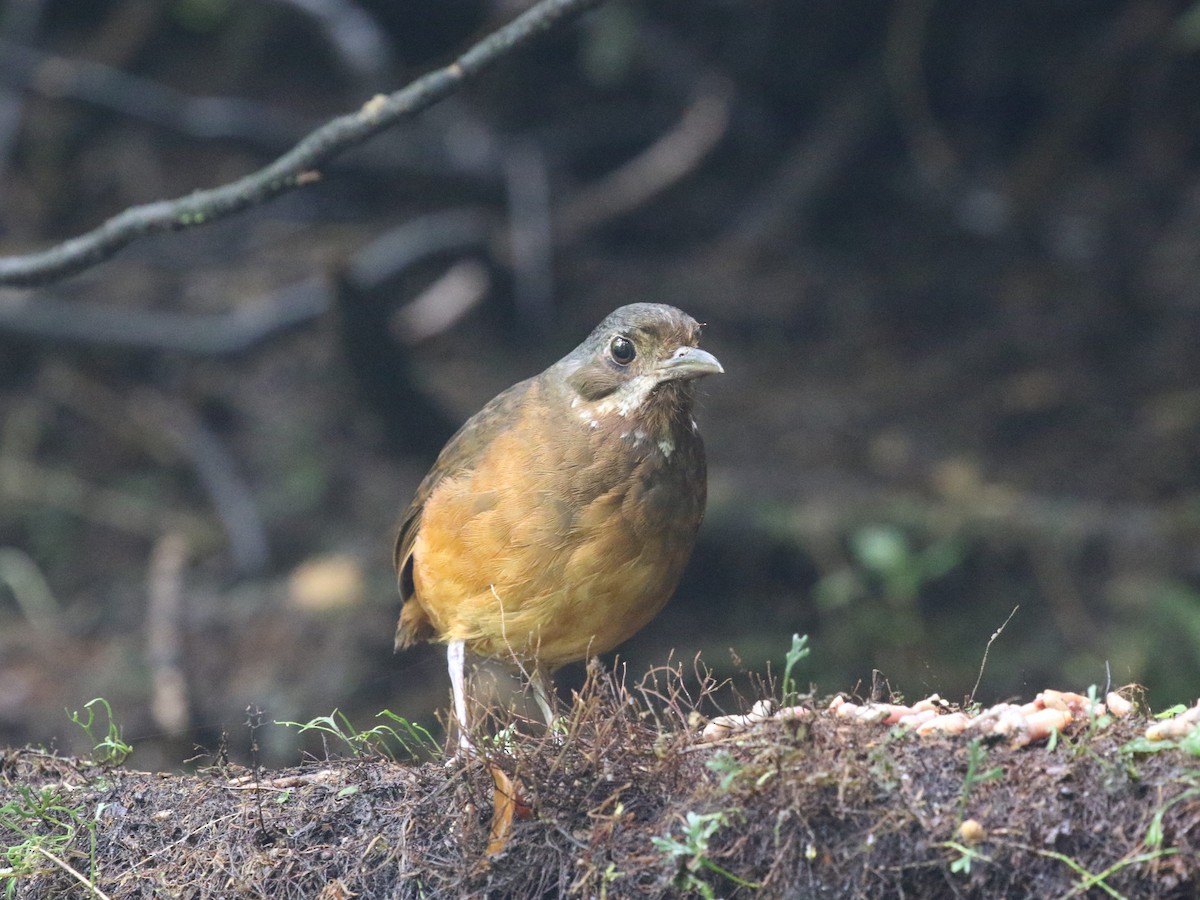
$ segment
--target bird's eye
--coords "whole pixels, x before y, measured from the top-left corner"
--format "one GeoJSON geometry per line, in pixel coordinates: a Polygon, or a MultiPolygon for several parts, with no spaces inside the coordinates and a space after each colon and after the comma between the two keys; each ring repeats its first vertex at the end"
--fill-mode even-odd
{"type": "Polygon", "coordinates": [[[622,335],[618,335],[612,339],[609,350],[612,358],[618,365],[625,366],[629,365],[634,359],[636,355],[636,349],[632,341],[622,335]]]}

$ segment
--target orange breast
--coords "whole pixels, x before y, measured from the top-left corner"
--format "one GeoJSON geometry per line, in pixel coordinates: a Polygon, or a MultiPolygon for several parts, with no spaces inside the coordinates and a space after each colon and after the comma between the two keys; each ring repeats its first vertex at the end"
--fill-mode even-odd
{"type": "Polygon", "coordinates": [[[426,502],[413,553],[414,598],[428,614],[440,641],[462,640],[477,654],[535,661],[548,669],[613,648],[645,625],[670,598],[689,556],[704,506],[704,459],[698,436],[687,426],[675,430],[673,452],[665,455],[652,440],[632,438],[624,419],[592,429],[582,422],[552,424],[532,419],[519,422],[495,441],[473,471],[439,483],[426,502]]]}

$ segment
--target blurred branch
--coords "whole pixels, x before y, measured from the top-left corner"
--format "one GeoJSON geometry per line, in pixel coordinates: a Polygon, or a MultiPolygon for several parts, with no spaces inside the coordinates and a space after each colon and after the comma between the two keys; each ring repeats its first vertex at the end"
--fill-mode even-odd
{"type": "MultiPolygon", "coordinates": [[[[263,151],[277,153],[294,144],[320,125],[319,121],[284,108],[240,97],[214,96],[192,96],[165,85],[95,60],[80,60],[48,54],[18,42],[0,37],[0,80],[49,99],[66,100],[84,104],[198,140],[236,141],[263,151]]],[[[461,126],[469,118],[477,146],[487,147],[495,140],[486,127],[461,108],[445,111],[446,118],[440,123],[434,115],[426,118],[424,129],[411,129],[391,140],[378,140],[360,148],[345,165],[392,177],[408,169],[424,175],[450,175],[492,178],[487,165],[488,151],[476,152],[484,160],[452,151],[444,136],[447,120],[461,126]]]]}
{"type": "Polygon", "coordinates": [[[160,311],[94,307],[84,303],[40,297],[34,302],[0,303],[0,332],[60,344],[162,352],[179,352],[199,356],[232,356],[256,346],[264,341],[323,314],[330,307],[329,290],[323,278],[310,278],[285,287],[270,297],[242,304],[229,312],[205,315],[160,311]]]}
{"type": "Polygon", "coordinates": [[[45,387],[57,402],[109,429],[120,429],[127,424],[135,426],[128,438],[146,445],[160,446],[165,439],[173,457],[185,461],[205,491],[227,537],[229,551],[239,571],[244,574],[259,572],[267,566],[269,551],[266,531],[249,487],[239,474],[236,461],[218,438],[186,404],[147,388],[120,395],[66,367],[54,367],[45,378],[45,387]]]}
{"type": "Polygon", "coordinates": [[[74,100],[204,140],[223,138],[271,147],[287,146],[303,136],[311,123],[282,109],[242,98],[230,97],[192,97],[174,89],[99,62],[73,59],[47,54],[16,42],[0,39],[0,75],[5,81],[48,98],[74,100]]]}
{"type": "Polygon", "coordinates": [[[1103,636],[1101,627],[1088,607],[1088,603],[1076,580],[1076,573],[1089,567],[1078,558],[1079,554],[1065,553],[1062,547],[1047,541],[1039,541],[1031,544],[1029,553],[1032,572],[1040,586],[1048,608],[1065,645],[1076,651],[1100,645],[1103,636]]]}
{"type": "Polygon", "coordinates": [[[510,262],[513,274],[513,294],[518,315],[535,328],[547,328],[552,318],[553,274],[551,191],[545,157],[539,145],[530,141],[515,141],[506,149],[504,165],[509,217],[508,237],[510,262]]]}
{"type": "Polygon", "coordinates": [[[1188,496],[1168,506],[1057,497],[997,484],[986,484],[956,492],[940,489],[941,497],[927,492],[889,489],[877,480],[834,467],[813,470],[798,478],[793,471],[765,467],[754,470],[715,469],[709,472],[709,501],[706,524],[711,522],[715,529],[759,529],[805,546],[882,521],[928,533],[953,533],[1006,546],[1078,548],[1100,540],[1129,567],[1148,566],[1179,547],[1195,547],[1200,529],[1188,512],[1196,500],[1188,496]]]}
{"type": "Polygon", "coordinates": [[[631,211],[680,180],[697,166],[725,134],[734,94],[731,82],[713,74],[698,84],[690,104],[677,124],[643,152],[615,171],[578,191],[554,213],[557,243],[567,243],[600,224],[631,211]]]}
{"type": "Polygon", "coordinates": [[[403,344],[412,346],[444,333],[484,299],[492,284],[490,273],[486,264],[474,259],[465,259],[456,263],[394,315],[392,333],[398,336],[403,344]]]}
{"type": "Polygon", "coordinates": [[[369,13],[351,0],[279,0],[313,19],[320,25],[327,40],[343,65],[357,76],[360,82],[367,84],[383,80],[394,61],[387,36],[369,13]]]}
{"type": "Polygon", "coordinates": [[[96,486],[67,471],[41,466],[29,461],[13,457],[0,457],[0,496],[7,506],[16,503],[26,503],[57,509],[126,534],[157,538],[165,529],[182,531],[200,546],[211,546],[214,530],[204,517],[164,508],[128,493],[96,486]]]}
{"type": "Polygon", "coordinates": [[[183,578],[189,551],[187,540],[176,533],[167,533],[156,543],[151,555],[147,579],[146,658],[150,668],[152,685],[151,713],[157,726],[171,735],[178,735],[186,729],[190,718],[190,706],[187,682],[183,664],[183,578]]]}
{"type": "Polygon", "coordinates": [[[1173,5],[1150,1],[1116,7],[1119,11],[1101,27],[1095,40],[1080,47],[1075,56],[1064,65],[1065,77],[1053,91],[1042,127],[1036,128],[1009,170],[1009,191],[1017,218],[1024,218],[1043,210],[1052,187],[1066,171],[1080,164],[1072,150],[1102,114],[1111,111],[1115,93],[1128,83],[1130,70],[1148,49],[1165,40],[1177,20],[1173,5]]]}
{"type": "MultiPolygon", "coordinates": [[[[228,312],[202,315],[153,310],[136,310],[96,306],[46,297],[15,296],[7,305],[0,297],[0,333],[53,343],[134,351],[175,352],[202,357],[236,356],[325,314],[332,308],[331,288],[324,277],[312,277],[287,286],[267,297],[241,304],[228,312]]],[[[491,219],[482,211],[464,208],[433,213],[406,222],[382,235],[354,254],[346,266],[348,274],[366,290],[394,278],[416,263],[436,254],[486,246],[491,219]]]]}
{"type": "Polygon", "coordinates": [[[339,117],[318,128],[273,163],[230,184],[169,201],[161,201],[127,209],[90,232],[40,252],[23,256],[0,258],[0,285],[31,286],[59,279],[96,265],[140,237],[207,224],[263,202],[320,178],[316,169],[342,152],[455,92],[464,82],[565,19],[598,5],[602,0],[544,0],[479,42],[448,66],[430,72],[395,93],[373,97],[356,112],[339,117]]]}
{"type": "Polygon", "coordinates": [[[486,247],[495,224],[494,217],[480,208],[462,207],[435,212],[409,220],[377,237],[354,254],[345,267],[345,275],[360,290],[372,290],[395,278],[416,263],[441,253],[486,247]]]}
{"type": "Polygon", "coordinates": [[[927,45],[930,22],[937,0],[907,0],[896,5],[887,34],[887,43],[884,56],[884,69],[899,127],[909,147],[910,155],[919,171],[931,187],[943,191],[956,182],[960,165],[956,152],[933,112],[923,70],[923,55],[927,45]]]}
{"type": "Polygon", "coordinates": [[[42,571],[31,557],[21,549],[14,547],[0,547],[0,587],[7,587],[32,627],[45,633],[51,633],[59,630],[58,618],[60,607],[42,571]]]}
{"type": "MultiPolygon", "coordinates": [[[[23,113],[24,98],[15,91],[0,87],[0,175],[4,174],[9,162],[23,113]]],[[[39,27],[46,0],[30,0],[25,3],[9,4],[0,23],[0,34],[7,38],[32,39],[39,27]]],[[[6,41],[0,37],[0,67],[7,61],[6,41]]]]}
{"type": "Polygon", "coordinates": [[[719,252],[755,250],[771,237],[786,232],[790,243],[796,242],[794,220],[803,214],[854,160],[856,154],[882,125],[885,94],[874,66],[869,65],[851,75],[817,115],[812,124],[784,157],[776,172],[764,181],[763,188],[750,197],[720,241],[719,252]]]}
{"type": "Polygon", "coordinates": [[[173,442],[176,452],[187,461],[204,490],[227,536],[229,552],[241,574],[255,574],[265,570],[269,561],[269,549],[266,529],[249,486],[240,475],[236,461],[221,441],[187,405],[148,389],[142,389],[129,397],[128,412],[139,424],[160,429],[173,442]]]}

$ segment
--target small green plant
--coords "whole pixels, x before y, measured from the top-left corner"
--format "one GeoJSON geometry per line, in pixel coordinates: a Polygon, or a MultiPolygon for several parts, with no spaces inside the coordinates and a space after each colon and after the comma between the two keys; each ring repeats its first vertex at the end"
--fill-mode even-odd
{"type": "MultiPolygon", "coordinates": [[[[504,755],[515,755],[520,734],[516,721],[511,723],[499,729],[487,739],[495,750],[504,755]]],[[[561,728],[560,719],[552,728],[557,729],[561,728]]]]}
{"type": "Polygon", "coordinates": [[[1003,777],[1005,771],[999,766],[984,770],[983,766],[986,761],[986,752],[980,739],[976,738],[969,743],[967,749],[967,769],[960,794],[959,801],[958,818],[961,823],[971,796],[977,787],[989,781],[998,779],[1003,777]]]}
{"type": "MultiPolygon", "coordinates": [[[[1120,752],[1128,757],[1138,754],[1150,754],[1173,750],[1181,751],[1191,756],[1200,758],[1200,724],[1199,723],[1179,738],[1163,738],[1152,740],[1146,737],[1138,737],[1121,746],[1120,752]]],[[[1171,719],[1189,708],[1180,704],[1156,714],[1155,718],[1160,720],[1171,719]]]]}
{"type": "Polygon", "coordinates": [[[440,747],[426,729],[387,710],[378,713],[377,718],[385,718],[394,724],[381,724],[364,731],[359,731],[342,712],[336,709],[330,715],[317,717],[305,723],[277,720],[275,724],[298,729],[300,733],[313,731],[335,738],[346,745],[356,758],[377,755],[396,761],[398,757],[394,744],[408,757],[414,760],[440,753],[440,747]]]}
{"type": "Polygon", "coordinates": [[[709,900],[713,900],[716,896],[712,886],[699,875],[700,870],[705,869],[717,874],[741,887],[758,888],[758,884],[744,880],[713,861],[708,855],[710,841],[717,831],[728,824],[728,815],[724,811],[702,814],[688,812],[685,817],[684,832],[681,840],[674,837],[652,837],[652,845],[678,867],[675,886],[684,892],[693,892],[709,900]]]}
{"type": "Polygon", "coordinates": [[[1157,809],[1148,827],[1144,842],[1146,846],[1157,850],[1161,848],[1164,840],[1163,819],[1168,810],[1176,804],[1200,795],[1200,787],[1192,787],[1177,795],[1157,809]]]}
{"type": "Polygon", "coordinates": [[[622,874],[614,862],[609,864],[601,876],[600,900],[608,900],[608,891],[610,886],[622,878],[622,874]]]}
{"type": "Polygon", "coordinates": [[[1059,852],[1039,848],[1034,851],[1045,857],[1061,862],[1073,871],[1080,879],[1071,895],[1081,895],[1096,887],[1113,898],[1125,897],[1108,883],[1109,878],[1126,868],[1139,866],[1180,853],[1179,848],[1163,846],[1165,838],[1163,824],[1164,815],[1176,804],[1200,796],[1200,786],[1196,786],[1193,779],[1193,786],[1172,798],[1157,809],[1151,819],[1142,843],[1148,849],[1144,852],[1130,852],[1102,871],[1093,873],[1088,870],[1077,861],[1059,852]]]}
{"type": "Polygon", "coordinates": [[[1116,900],[1124,900],[1125,896],[1109,884],[1107,880],[1125,868],[1142,865],[1160,858],[1177,854],[1178,850],[1174,848],[1158,849],[1144,853],[1127,855],[1102,871],[1093,873],[1073,858],[1061,852],[1037,848],[1033,851],[1046,858],[1059,861],[1072,870],[1081,879],[1067,896],[1084,895],[1093,888],[1098,888],[1116,900]]]}
{"type": "Polygon", "coordinates": [[[1127,755],[1156,753],[1171,750],[1178,750],[1191,756],[1200,758],[1200,724],[1181,738],[1175,739],[1168,738],[1157,740],[1153,740],[1143,737],[1136,738],[1128,742],[1120,748],[1121,752],[1127,755]]]}
{"type": "Polygon", "coordinates": [[[881,739],[873,744],[867,752],[868,770],[873,780],[881,789],[890,792],[898,789],[901,783],[901,773],[897,765],[897,759],[893,745],[897,742],[904,740],[912,730],[895,724],[890,728],[881,739]]]}
{"type": "Polygon", "coordinates": [[[720,751],[705,763],[706,768],[720,776],[719,789],[726,792],[744,769],[744,765],[739,761],[728,751],[720,751]]]}
{"type": "MultiPolygon", "coordinates": [[[[0,807],[0,883],[4,887],[4,898],[14,898],[21,880],[30,878],[44,872],[51,864],[67,872],[87,889],[85,896],[101,898],[106,897],[95,885],[97,869],[96,850],[96,820],[88,817],[84,808],[68,804],[55,787],[45,787],[38,790],[25,785],[15,785],[16,796],[0,807]],[[66,860],[84,853],[75,846],[81,833],[86,835],[88,844],[86,853],[88,874],[84,875],[66,860]]],[[[101,804],[96,813],[97,818],[103,808],[101,804]]]]}
{"type": "Polygon", "coordinates": [[[1089,755],[1103,766],[1107,767],[1110,763],[1095,751],[1095,740],[1099,734],[1108,728],[1113,722],[1113,716],[1106,711],[1097,715],[1096,710],[1105,705],[1098,686],[1094,684],[1087,688],[1086,695],[1090,709],[1086,716],[1084,729],[1071,739],[1063,738],[1057,729],[1052,732],[1047,746],[1049,751],[1054,752],[1060,737],[1074,756],[1089,755]]]}
{"type": "Polygon", "coordinates": [[[785,660],[783,674],[781,682],[781,700],[784,706],[794,705],[797,701],[799,693],[792,673],[796,665],[811,653],[808,643],[807,635],[793,634],[791,646],[785,655],[785,660]]]}
{"type": "Polygon", "coordinates": [[[904,603],[912,602],[925,584],[942,577],[961,564],[964,554],[962,543],[956,539],[941,539],[920,550],[913,548],[902,531],[892,526],[873,526],[860,529],[852,538],[852,547],[857,563],[881,581],[886,595],[904,603]]]}
{"type": "Polygon", "coordinates": [[[86,716],[78,711],[67,711],[70,720],[82,729],[93,745],[93,757],[98,764],[105,766],[119,766],[133,753],[133,747],[123,740],[120,727],[115,721],[111,706],[105,698],[96,698],[85,704],[86,716]],[[103,707],[106,722],[104,737],[98,737],[96,733],[96,707],[103,707]]]}
{"type": "Polygon", "coordinates": [[[868,594],[873,585],[893,607],[901,608],[910,606],[924,586],[943,577],[962,563],[965,553],[963,542],[956,538],[944,538],[933,542],[923,549],[915,548],[904,531],[890,523],[863,526],[850,536],[849,547],[853,565],[827,575],[818,582],[816,589],[818,602],[829,607],[842,606],[854,599],[868,594]]]}
{"type": "Polygon", "coordinates": [[[994,861],[979,851],[965,844],[955,841],[946,841],[938,845],[955,851],[960,855],[951,862],[950,869],[953,874],[969,875],[973,863],[977,860],[989,863],[994,861]]]}
{"type": "Polygon", "coordinates": [[[1189,709],[1185,704],[1177,704],[1153,715],[1156,720],[1163,720],[1173,718],[1189,709]]]}
{"type": "Polygon", "coordinates": [[[385,733],[399,744],[407,755],[415,759],[422,755],[436,756],[441,754],[442,748],[438,741],[424,727],[388,710],[384,710],[377,714],[375,718],[383,718],[393,723],[392,726],[383,725],[377,726],[368,733],[385,733]]]}

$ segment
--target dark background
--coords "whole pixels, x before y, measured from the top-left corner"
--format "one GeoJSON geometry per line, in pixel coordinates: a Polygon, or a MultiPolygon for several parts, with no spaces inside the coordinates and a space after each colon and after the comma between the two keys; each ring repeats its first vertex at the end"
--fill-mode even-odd
{"type": "MultiPolygon", "coordinates": [[[[620,652],[633,676],[672,658],[691,669],[693,656],[739,683],[780,663],[795,631],[810,635],[815,652],[799,674],[823,692],[871,689],[874,670],[906,696],[970,694],[990,636],[1018,609],[989,651],[980,700],[1139,681],[1156,707],[1194,700],[1200,686],[1200,6],[1167,2],[869,2],[865,0],[655,0],[611,4],[508,59],[462,93],[326,167],[319,182],[215,226],[143,240],[89,272],[37,290],[0,289],[0,744],[80,745],[62,710],[107,697],[146,766],[175,766],[197,746],[247,755],[246,707],[271,720],[307,720],[339,708],[362,728],[384,707],[432,726],[449,693],[437,647],[391,655],[397,604],[389,558],[394,522],[449,431],[499,390],[557,360],[618,304],[650,300],[677,305],[707,323],[705,342],[728,372],[703,383],[698,417],[710,454],[710,508],[693,563],[668,610],[620,652]],[[414,330],[410,302],[444,310],[456,298],[468,308],[446,325],[414,330]],[[298,324],[245,331],[254,314],[299,309],[298,324]]],[[[502,0],[271,2],[264,0],[8,0],[0,15],[0,253],[26,253],[87,230],[126,207],[228,182],[265,164],[314,126],[443,63],[524,7],[502,0]]],[[[285,728],[259,731],[264,759],[292,761],[298,739],[285,728]]]]}

